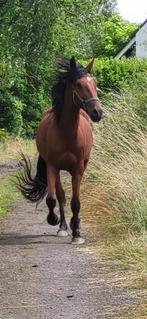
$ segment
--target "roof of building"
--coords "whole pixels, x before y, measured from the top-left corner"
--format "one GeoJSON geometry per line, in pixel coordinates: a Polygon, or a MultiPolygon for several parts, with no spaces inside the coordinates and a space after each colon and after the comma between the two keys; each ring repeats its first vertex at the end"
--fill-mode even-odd
{"type": "Polygon", "coordinates": [[[134,43],[135,45],[136,39],[136,35],[139,30],[147,23],[147,18],[134,32],[131,36],[131,39],[130,37],[129,41],[126,42],[121,49],[117,50],[117,51],[114,56],[114,58],[118,58],[119,60],[119,56],[120,57],[133,46],[134,43]]]}

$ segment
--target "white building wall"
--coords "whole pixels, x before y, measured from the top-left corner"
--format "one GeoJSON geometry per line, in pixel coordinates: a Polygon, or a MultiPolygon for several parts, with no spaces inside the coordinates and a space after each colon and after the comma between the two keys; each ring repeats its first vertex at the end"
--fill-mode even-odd
{"type": "Polygon", "coordinates": [[[136,57],[141,58],[147,57],[147,23],[137,32],[136,37],[136,57]]]}

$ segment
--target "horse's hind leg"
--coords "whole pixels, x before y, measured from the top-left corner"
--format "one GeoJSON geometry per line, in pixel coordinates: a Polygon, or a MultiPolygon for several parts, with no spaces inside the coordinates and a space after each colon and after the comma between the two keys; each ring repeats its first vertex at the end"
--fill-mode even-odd
{"type": "Polygon", "coordinates": [[[47,168],[47,178],[48,194],[46,199],[46,203],[49,209],[49,213],[47,217],[47,221],[49,224],[54,226],[59,224],[59,220],[58,216],[54,213],[55,205],[56,207],[55,190],[55,186],[57,177],[57,173],[55,169],[53,167],[49,166],[47,168]]]}
{"type": "Polygon", "coordinates": [[[67,228],[67,224],[65,218],[64,206],[65,202],[65,193],[62,187],[60,179],[60,177],[58,174],[56,181],[56,196],[58,200],[59,204],[60,216],[60,224],[58,232],[58,236],[63,237],[69,236],[68,235],[67,228]]]}

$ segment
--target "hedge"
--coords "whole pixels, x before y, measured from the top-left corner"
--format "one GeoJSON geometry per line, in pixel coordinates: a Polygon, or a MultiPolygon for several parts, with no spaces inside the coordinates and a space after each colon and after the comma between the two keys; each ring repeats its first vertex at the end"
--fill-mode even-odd
{"type": "Polygon", "coordinates": [[[98,81],[98,85],[101,90],[105,91],[109,90],[113,90],[117,91],[121,89],[124,85],[131,85],[137,83],[135,84],[141,85],[141,82],[146,75],[147,78],[147,59],[139,59],[133,58],[129,59],[123,58],[119,60],[103,58],[99,59],[96,59],[95,61],[93,73],[95,77],[96,77],[98,81]]]}
{"type": "MultiPolygon", "coordinates": [[[[29,66],[25,66],[18,63],[12,66],[10,62],[2,62],[0,66],[1,77],[0,100],[0,129],[5,129],[12,134],[31,137],[34,136],[37,127],[42,113],[45,108],[47,108],[50,102],[50,96],[52,67],[48,61],[45,67],[33,65],[29,66]]],[[[138,60],[134,58],[117,60],[104,58],[100,59],[95,59],[93,74],[97,79],[99,88],[105,92],[109,90],[119,90],[126,85],[131,85],[135,83],[139,86],[141,90],[143,80],[147,75],[147,59],[138,60]]]]}

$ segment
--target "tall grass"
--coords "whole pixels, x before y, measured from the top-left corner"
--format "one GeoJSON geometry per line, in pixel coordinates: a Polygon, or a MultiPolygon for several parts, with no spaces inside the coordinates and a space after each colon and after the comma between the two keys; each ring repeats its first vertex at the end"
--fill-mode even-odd
{"type": "Polygon", "coordinates": [[[108,253],[125,261],[127,265],[133,265],[138,269],[146,270],[147,262],[145,255],[146,239],[147,217],[147,140],[145,119],[143,115],[140,111],[140,104],[144,112],[147,104],[147,98],[146,87],[138,88],[138,95],[136,88],[126,89],[120,94],[114,94],[110,93],[105,96],[104,101],[106,113],[105,119],[98,125],[94,125],[94,145],[93,152],[89,166],[86,173],[87,184],[83,183],[82,188],[83,199],[82,212],[83,217],[96,225],[98,243],[106,244],[108,253]],[[140,103],[140,89],[142,93],[142,99],[140,103]]]}
{"type": "Polygon", "coordinates": [[[3,129],[1,129],[0,132],[0,218],[5,216],[12,211],[12,207],[15,201],[19,196],[18,192],[17,192],[13,182],[14,176],[12,177],[10,174],[10,170],[5,170],[5,174],[3,174],[3,165],[7,164],[7,162],[9,167],[9,162],[15,160],[19,160],[21,151],[22,152],[30,157],[34,157],[36,152],[35,141],[33,140],[29,140],[12,136],[11,136],[3,129]],[[7,175],[4,179],[3,175],[7,175]],[[2,168],[1,166],[2,163],[2,168]]]}
{"type": "Polygon", "coordinates": [[[33,140],[26,139],[19,137],[12,136],[8,134],[5,130],[1,129],[0,132],[0,161],[4,161],[8,160],[17,159],[19,158],[19,155],[22,151],[25,155],[26,154],[31,157],[35,155],[36,151],[35,141],[33,140]]]}

